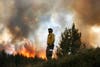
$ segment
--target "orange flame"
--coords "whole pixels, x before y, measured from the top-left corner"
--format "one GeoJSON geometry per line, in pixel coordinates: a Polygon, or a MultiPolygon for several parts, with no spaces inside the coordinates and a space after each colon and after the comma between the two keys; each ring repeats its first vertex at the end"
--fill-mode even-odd
{"type": "Polygon", "coordinates": [[[24,39],[25,43],[18,52],[18,54],[22,55],[28,58],[34,58],[35,56],[35,49],[30,41],[26,39],[24,39]]]}
{"type": "Polygon", "coordinates": [[[35,52],[34,48],[31,48],[30,50],[26,48],[22,48],[19,53],[21,55],[28,58],[34,58],[35,56],[35,52]]]}
{"type": "MultiPolygon", "coordinates": [[[[45,60],[46,59],[46,55],[45,50],[42,50],[36,51],[35,47],[33,47],[33,45],[29,40],[25,40],[25,43],[22,47],[21,45],[20,51],[19,49],[16,55],[18,54],[28,58],[33,58],[37,57],[42,59],[45,60]]],[[[15,55],[14,54],[14,56],[15,56],[15,55]]]]}
{"type": "Polygon", "coordinates": [[[45,50],[40,50],[42,51],[37,52],[37,57],[42,59],[46,60],[46,54],[45,50]]]}
{"type": "Polygon", "coordinates": [[[40,50],[36,50],[36,49],[31,41],[27,39],[23,39],[25,40],[19,45],[17,49],[16,49],[15,45],[12,44],[7,42],[6,44],[4,43],[3,42],[4,46],[3,44],[2,48],[0,48],[1,52],[2,50],[6,50],[8,54],[13,54],[13,56],[14,56],[18,55],[23,56],[27,58],[35,58],[36,57],[41,59],[46,60],[46,54],[45,49],[40,50]]]}

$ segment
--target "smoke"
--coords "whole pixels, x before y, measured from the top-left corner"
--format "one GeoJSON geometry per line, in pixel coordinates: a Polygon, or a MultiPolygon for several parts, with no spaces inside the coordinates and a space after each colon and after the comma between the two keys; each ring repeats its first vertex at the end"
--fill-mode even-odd
{"type": "Polygon", "coordinates": [[[36,51],[38,51],[42,49],[45,50],[46,46],[47,46],[46,42],[48,33],[48,29],[49,27],[53,28],[54,32],[54,33],[56,37],[55,45],[58,45],[60,38],[61,33],[64,31],[65,27],[70,28],[73,22],[74,12],[72,10],[71,6],[73,2],[73,0],[0,0],[0,31],[0,36],[1,36],[0,40],[0,44],[5,44],[5,42],[11,44],[11,43],[15,46],[8,46],[6,52],[11,54],[13,50],[13,52],[19,48],[20,48],[20,46],[24,44],[20,43],[25,39],[23,38],[29,39],[36,48],[37,48],[36,51]],[[10,50],[11,50],[12,50],[11,53],[10,50]],[[12,49],[9,49],[10,48],[12,49]]]}
{"type": "Polygon", "coordinates": [[[94,25],[99,25],[100,19],[99,21],[100,17],[100,13],[99,15],[100,7],[99,8],[100,1],[98,0],[94,1],[96,0],[77,0],[79,1],[75,1],[74,8],[80,18],[81,19],[83,19],[81,20],[85,23],[83,24],[94,25]]]}
{"type": "MultiPolygon", "coordinates": [[[[10,31],[12,35],[13,33],[14,39],[18,38],[27,37],[29,33],[30,30],[29,23],[31,19],[30,20],[30,15],[28,18],[26,15],[27,10],[30,8],[32,8],[31,5],[32,5],[31,1],[27,2],[27,0],[14,0],[15,4],[14,5],[16,10],[15,11],[15,15],[12,16],[9,21],[8,26],[8,27],[10,31]]],[[[33,18],[32,17],[32,19],[33,19],[33,18]]]]}
{"type": "Polygon", "coordinates": [[[4,49],[7,54],[12,54],[19,50],[19,53],[22,49],[22,53],[21,53],[22,55],[24,50],[24,55],[26,51],[26,54],[28,50],[28,55],[30,55],[32,51],[33,55],[32,56],[34,55],[34,52],[39,52],[37,53],[41,54],[41,50],[45,51],[47,44],[46,44],[48,32],[48,28],[53,28],[56,40],[55,42],[55,46],[58,46],[61,34],[64,30],[67,26],[67,28],[71,28],[74,21],[79,30],[81,31],[82,35],[82,41],[87,43],[87,47],[95,47],[100,46],[99,44],[100,36],[99,37],[100,29],[100,13],[99,15],[100,9],[100,0],[0,0],[0,50],[2,50],[4,49]],[[25,44],[28,40],[29,42],[26,46],[25,44]],[[26,39],[26,41],[23,40],[26,39]],[[31,45],[29,44],[30,42],[31,44],[31,45]],[[23,46],[23,50],[22,48],[23,46]]]}
{"type": "Polygon", "coordinates": [[[98,41],[100,40],[98,33],[100,33],[100,32],[96,32],[92,29],[95,28],[95,30],[100,29],[99,27],[100,25],[100,6],[99,8],[100,4],[100,0],[75,0],[73,4],[73,7],[72,7],[76,14],[76,19],[75,17],[76,21],[75,21],[78,28],[79,28],[82,33],[82,38],[83,42],[87,42],[89,44],[86,46],[92,47],[90,46],[94,47],[96,47],[100,44],[99,43],[98,41]]]}

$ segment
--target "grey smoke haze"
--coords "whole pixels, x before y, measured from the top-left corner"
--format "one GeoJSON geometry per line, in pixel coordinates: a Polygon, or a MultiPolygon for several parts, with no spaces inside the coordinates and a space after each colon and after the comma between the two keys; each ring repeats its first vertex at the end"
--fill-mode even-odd
{"type": "Polygon", "coordinates": [[[90,44],[91,45],[92,43],[92,46],[95,45],[99,44],[96,42],[98,42],[98,38],[99,34],[98,36],[97,34],[93,32],[94,31],[90,29],[94,26],[100,26],[100,6],[99,8],[100,4],[100,0],[75,0],[73,4],[73,10],[74,10],[76,14],[76,19],[75,17],[76,21],[75,21],[77,26],[80,30],[82,33],[82,40],[90,44]]]}
{"type": "MultiPolygon", "coordinates": [[[[80,20],[84,23],[83,24],[87,25],[91,25],[89,26],[94,25],[100,25],[100,6],[99,8],[100,4],[100,0],[78,0],[74,1],[74,2],[73,6],[74,4],[73,8],[76,12],[78,14],[79,20],[80,20]]],[[[80,23],[81,23],[81,22],[80,21],[80,23]]]]}
{"type": "MultiPolygon", "coordinates": [[[[0,33],[4,28],[4,31],[2,33],[4,37],[3,36],[3,41],[7,35],[9,32],[12,36],[11,37],[8,35],[9,37],[6,38],[6,41],[9,40],[10,37],[12,41],[13,39],[13,42],[16,42],[16,40],[20,40],[19,41],[24,37],[29,39],[34,42],[34,46],[35,44],[37,48],[45,48],[46,46],[46,40],[48,32],[47,31],[48,27],[52,27],[54,30],[54,32],[57,36],[56,37],[59,41],[58,36],[60,36],[61,31],[67,26],[66,18],[68,13],[72,13],[67,9],[71,9],[68,7],[72,0],[56,0],[58,1],[54,0],[1,0],[0,3],[0,8],[2,8],[2,10],[0,10],[1,19],[0,20],[1,21],[0,24],[2,28],[0,29],[0,33]],[[5,34],[3,33],[7,33],[7,34],[5,34]],[[6,27],[6,31],[5,29],[6,27]]],[[[69,24],[71,23],[69,22],[68,22],[69,24]]],[[[0,36],[2,36],[1,34],[0,36]]]]}
{"type": "Polygon", "coordinates": [[[13,35],[14,35],[14,39],[18,38],[27,37],[28,37],[30,31],[36,32],[34,31],[38,28],[38,24],[40,24],[39,20],[38,22],[40,16],[47,13],[51,10],[53,1],[49,1],[51,2],[50,5],[47,1],[43,0],[45,1],[36,0],[38,1],[34,0],[14,0],[15,12],[15,14],[12,14],[12,18],[11,16],[10,19],[8,23],[8,27],[13,35]],[[31,29],[30,27],[31,25],[31,29]]]}
{"type": "MultiPolygon", "coordinates": [[[[75,22],[77,26],[83,34],[82,33],[82,38],[88,42],[89,42],[89,38],[91,41],[91,38],[89,36],[91,33],[89,31],[92,26],[97,25],[99,26],[100,24],[100,0],[1,0],[0,3],[0,21],[0,27],[5,26],[3,27],[8,27],[8,30],[9,28],[11,34],[15,37],[12,38],[17,39],[19,39],[23,37],[30,38],[31,38],[37,43],[41,40],[39,44],[42,42],[44,42],[43,44],[47,41],[42,41],[47,38],[44,38],[43,40],[42,36],[39,40],[39,38],[41,35],[42,32],[43,34],[43,36],[46,37],[47,31],[46,31],[48,27],[53,27],[56,34],[60,36],[60,34],[65,27],[70,26],[71,26],[72,23],[69,19],[73,21],[72,19],[68,18],[71,14],[75,13],[75,18],[73,19],[77,20],[75,22]],[[59,31],[60,29],[60,33],[59,31]],[[86,38],[88,37],[88,39],[86,38]]],[[[1,28],[0,30],[1,32],[1,28]]]]}

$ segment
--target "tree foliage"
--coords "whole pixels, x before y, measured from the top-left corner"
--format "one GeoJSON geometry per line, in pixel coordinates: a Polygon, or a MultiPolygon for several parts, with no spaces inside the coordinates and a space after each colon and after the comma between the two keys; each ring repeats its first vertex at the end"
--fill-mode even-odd
{"type": "Polygon", "coordinates": [[[65,31],[61,34],[61,39],[60,46],[62,49],[63,56],[64,55],[69,54],[73,54],[77,53],[78,49],[80,48],[81,42],[81,34],[78,30],[78,29],[75,28],[75,24],[74,23],[71,29],[67,29],[66,27],[65,31]]]}

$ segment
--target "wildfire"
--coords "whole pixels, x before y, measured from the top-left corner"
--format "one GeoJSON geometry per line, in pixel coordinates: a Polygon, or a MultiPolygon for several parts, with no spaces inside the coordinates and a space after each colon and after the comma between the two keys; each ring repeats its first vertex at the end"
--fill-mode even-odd
{"type": "Polygon", "coordinates": [[[18,54],[22,55],[28,58],[31,58],[29,57],[34,58],[35,56],[35,49],[30,41],[26,39],[24,39],[24,46],[23,44],[18,52],[18,54]]]}
{"type": "Polygon", "coordinates": [[[42,51],[39,51],[37,57],[44,59],[46,59],[46,54],[44,50],[40,50],[42,51]]]}
{"type": "Polygon", "coordinates": [[[96,26],[94,26],[90,29],[92,30],[92,35],[93,43],[94,47],[100,47],[100,40],[99,42],[100,38],[100,34],[99,36],[100,32],[100,27],[96,26]]]}
{"type": "Polygon", "coordinates": [[[45,50],[40,51],[36,51],[36,49],[31,42],[32,41],[30,41],[27,39],[25,39],[25,43],[20,49],[18,52],[18,54],[28,58],[33,58],[37,57],[45,60],[46,59],[45,50]]]}
{"type": "Polygon", "coordinates": [[[97,33],[99,33],[100,31],[100,27],[95,26],[91,28],[93,29],[92,30],[97,33]]]}
{"type": "Polygon", "coordinates": [[[34,48],[28,49],[24,47],[17,53],[28,58],[34,58],[35,56],[35,52],[34,48]]]}
{"type": "Polygon", "coordinates": [[[40,50],[37,51],[36,47],[34,46],[33,45],[33,44],[30,40],[26,39],[24,39],[23,44],[19,45],[16,50],[16,45],[9,43],[7,43],[1,46],[5,47],[1,50],[4,50],[7,54],[15,56],[18,55],[23,56],[27,58],[35,58],[36,57],[41,59],[46,60],[46,54],[44,49],[40,50]]]}

